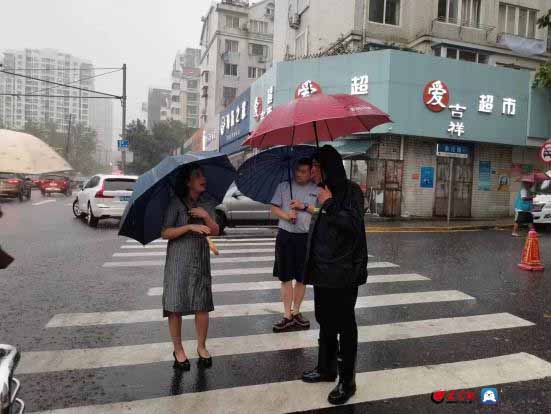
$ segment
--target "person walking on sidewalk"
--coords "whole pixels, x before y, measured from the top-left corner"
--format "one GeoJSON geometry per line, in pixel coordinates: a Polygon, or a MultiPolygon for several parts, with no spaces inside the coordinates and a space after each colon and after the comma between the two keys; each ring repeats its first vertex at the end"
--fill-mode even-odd
{"type": "MultiPolygon", "coordinates": [[[[320,209],[313,217],[310,231],[305,269],[305,283],[314,285],[315,316],[320,326],[317,368],[303,372],[302,381],[311,383],[327,381],[332,382],[339,376],[338,385],[328,394],[328,401],[332,404],[343,404],[356,392],[355,369],[357,350],[357,327],[355,317],[355,306],[358,294],[358,287],[366,283],[368,255],[364,221],[364,198],[360,187],[347,179],[341,156],[332,146],[325,146],[320,150],[319,161],[322,181],[318,199],[320,209]]],[[[314,172],[319,167],[314,163],[314,172]]]]}
{"type": "Polygon", "coordinates": [[[208,235],[218,235],[219,227],[214,218],[216,202],[212,202],[202,195],[206,189],[206,180],[202,168],[196,167],[185,171],[165,213],[162,238],[168,241],[163,287],[163,316],[169,319],[169,329],[173,344],[174,368],[186,371],[190,370],[190,364],[183,347],[181,333],[182,315],[194,315],[197,335],[197,345],[198,363],[200,367],[209,368],[212,364],[212,359],[206,348],[206,344],[209,322],[209,312],[214,311],[210,261],[210,251],[207,239],[208,235]]]}
{"type": "Polygon", "coordinates": [[[518,232],[520,224],[529,224],[530,227],[533,222],[532,210],[533,208],[533,200],[534,196],[531,190],[533,183],[522,181],[521,186],[516,198],[515,203],[515,218],[513,230],[512,235],[514,237],[520,237],[518,232]]]}
{"type": "Polygon", "coordinates": [[[281,280],[281,295],[283,303],[284,315],[282,319],[273,325],[273,332],[283,332],[296,327],[306,329],[310,328],[310,322],[301,315],[300,308],[305,294],[304,275],[304,267],[309,228],[314,205],[316,201],[319,188],[311,180],[311,159],[300,159],[296,165],[292,182],[283,182],[279,184],[271,201],[273,214],[279,218],[278,231],[275,249],[275,261],[273,275],[281,280]]]}

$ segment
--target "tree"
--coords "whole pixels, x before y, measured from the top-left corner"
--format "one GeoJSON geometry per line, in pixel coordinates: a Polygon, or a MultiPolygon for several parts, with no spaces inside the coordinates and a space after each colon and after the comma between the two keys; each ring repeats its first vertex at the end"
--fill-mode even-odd
{"type": "Polygon", "coordinates": [[[195,129],[189,128],[179,121],[162,121],[154,125],[151,131],[148,131],[144,123],[139,120],[131,122],[126,129],[126,136],[129,142],[129,150],[133,152],[134,159],[133,163],[129,164],[129,170],[137,174],[141,174],[155,166],[176,149],[181,147],[184,143],[195,131],[195,129]]]}
{"type": "MultiPolygon", "coordinates": [[[[551,61],[548,61],[540,66],[536,74],[535,79],[535,86],[547,88],[551,88],[551,61]]],[[[551,27],[551,9],[543,16],[538,19],[538,28],[547,28],[551,27]]]]}

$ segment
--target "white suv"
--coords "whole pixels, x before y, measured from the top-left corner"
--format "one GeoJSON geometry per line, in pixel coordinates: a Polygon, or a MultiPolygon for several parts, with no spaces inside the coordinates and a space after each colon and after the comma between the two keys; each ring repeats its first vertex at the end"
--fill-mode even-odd
{"type": "Polygon", "coordinates": [[[86,217],[89,226],[96,227],[100,219],[109,218],[121,218],[125,208],[132,194],[138,176],[108,175],[98,175],[91,177],[78,193],[76,199],[73,204],[73,213],[78,217],[86,217]]]}
{"type": "MultiPolygon", "coordinates": [[[[536,196],[533,202],[533,212],[532,210],[534,224],[551,224],[551,180],[548,180],[538,184],[536,188],[536,196]]],[[[547,171],[547,175],[551,176],[551,171],[547,171]]]]}

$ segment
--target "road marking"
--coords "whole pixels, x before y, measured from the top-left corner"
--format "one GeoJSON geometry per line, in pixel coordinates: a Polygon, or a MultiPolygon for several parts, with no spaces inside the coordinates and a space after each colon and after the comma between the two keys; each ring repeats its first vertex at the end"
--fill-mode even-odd
{"type": "MultiPolygon", "coordinates": [[[[84,369],[92,369],[133,365],[138,361],[142,364],[163,362],[172,360],[172,342],[99,348],[50,351],[24,352],[17,370],[18,374],[25,374],[84,369]]],[[[358,327],[358,339],[359,343],[388,341],[505,329],[533,326],[533,323],[507,313],[498,313],[463,317],[456,317],[362,326],[358,327]]],[[[319,336],[319,329],[294,332],[215,338],[208,338],[209,351],[216,356],[236,355],[315,347],[319,336]]],[[[183,344],[190,358],[197,358],[196,352],[197,344],[195,340],[188,340],[183,344]]]]}
{"type": "MultiPolygon", "coordinates": [[[[356,404],[364,402],[400,398],[428,394],[438,389],[454,389],[477,388],[485,386],[541,379],[551,376],[551,363],[532,355],[524,352],[488,358],[447,363],[358,373],[356,376],[357,392],[346,404],[356,404]]],[[[229,388],[135,401],[77,407],[49,411],[50,414],[147,414],[156,412],[166,414],[197,413],[249,414],[264,413],[277,414],[308,411],[331,407],[326,398],[334,383],[309,384],[296,380],[229,388]]]]}
{"type": "MultiPolygon", "coordinates": [[[[211,239],[216,242],[226,242],[230,243],[237,242],[235,243],[244,242],[260,242],[273,241],[277,240],[273,237],[259,238],[245,238],[241,239],[237,238],[222,238],[212,237],[211,239]]],[[[169,241],[161,239],[158,239],[151,242],[152,243],[166,243],[169,241]]],[[[137,241],[129,239],[125,242],[129,243],[138,243],[137,241]]]]}
{"type": "Polygon", "coordinates": [[[52,200],[47,200],[41,201],[37,203],[34,203],[31,205],[35,206],[39,206],[50,203],[54,203],[58,201],[54,199],[50,199],[52,200]]]}
{"type": "MultiPolygon", "coordinates": [[[[46,327],[89,326],[100,325],[123,324],[164,321],[162,309],[148,309],[146,310],[139,310],[104,312],[82,313],[73,313],[57,314],[47,323],[46,327]]],[[[358,297],[356,308],[368,308],[400,305],[457,301],[475,301],[473,297],[456,290],[443,290],[441,291],[434,291],[380,295],[358,297]]],[[[272,302],[270,303],[261,303],[226,305],[219,306],[210,314],[210,318],[215,318],[262,315],[281,315],[282,302],[272,302]]],[[[301,308],[303,312],[310,312],[314,310],[314,300],[304,301],[301,308]]],[[[193,319],[193,315],[183,316],[184,319],[193,319]]]]}
{"type": "MultiPolygon", "coordinates": [[[[166,251],[144,251],[140,252],[120,253],[114,253],[112,257],[145,257],[162,256],[166,256],[166,251]]],[[[274,253],[274,248],[269,249],[251,249],[229,250],[219,250],[219,254],[238,254],[261,253],[274,253]]],[[[254,257],[246,257],[241,259],[248,261],[254,257]]],[[[272,260],[275,258],[271,255],[272,260]]]]}
{"type": "MultiPolygon", "coordinates": [[[[212,292],[233,292],[246,291],[269,290],[279,289],[281,286],[281,281],[263,281],[259,282],[231,283],[226,283],[212,284],[212,292]]],[[[367,284],[384,283],[406,282],[417,281],[427,281],[431,279],[417,274],[396,274],[394,275],[383,275],[369,276],[367,280],[367,284]]],[[[163,289],[162,287],[149,288],[147,295],[150,296],[158,296],[162,295],[163,289]]]]}
{"type": "MultiPolygon", "coordinates": [[[[216,246],[220,248],[223,247],[246,247],[275,246],[275,242],[269,242],[265,243],[261,242],[251,243],[221,243],[215,242],[216,246]]],[[[137,245],[124,245],[120,247],[123,249],[166,249],[167,245],[160,243],[154,243],[156,244],[145,245],[147,246],[137,245]]]]}
{"type": "Polygon", "coordinates": [[[72,207],[73,205],[73,203],[69,203],[71,204],[65,204],[66,207],[72,207]]]}
{"type": "MultiPolygon", "coordinates": [[[[112,262],[105,262],[102,267],[109,268],[139,267],[157,267],[165,265],[165,260],[132,260],[134,261],[112,262]]],[[[232,263],[241,263],[264,262],[274,262],[274,256],[270,256],[268,257],[256,257],[251,259],[247,257],[235,258],[215,258],[211,259],[211,264],[232,263]]],[[[400,267],[398,265],[387,262],[373,262],[367,264],[367,269],[394,268],[400,267]]],[[[237,275],[241,274],[241,269],[238,269],[236,274],[237,275]]],[[[273,272],[273,269],[269,270],[273,272]]]]}

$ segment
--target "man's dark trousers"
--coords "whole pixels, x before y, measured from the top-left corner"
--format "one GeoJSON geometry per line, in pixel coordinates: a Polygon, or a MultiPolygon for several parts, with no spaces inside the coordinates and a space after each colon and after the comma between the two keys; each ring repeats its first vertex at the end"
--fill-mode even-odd
{"type": "Polygon", "coordinates": [[[319,349],[319,369],[325,373],[335,373],[337,368],[337,353],[342,362],[339,368],[339,374],[342,380],[350,381],[354,378],[358,337],[354,310],[358,294],[358,287],[342,288],[330,288],[314,286],[315,310],[315,317],[320,326],[319,349]],[[339,334],[339,341],[336,340],[339,334]]]}

